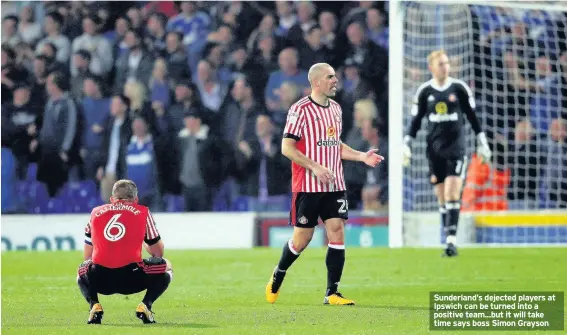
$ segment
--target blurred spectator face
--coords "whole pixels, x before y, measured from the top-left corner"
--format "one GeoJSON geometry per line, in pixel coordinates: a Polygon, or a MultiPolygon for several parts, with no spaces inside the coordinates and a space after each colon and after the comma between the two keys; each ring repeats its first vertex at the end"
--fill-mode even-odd
{"type": "Polygon", "coordinates": [[[24,6],[21,11],[20,14],[20,18],[21,22],[33,22],[34,20],[33,14],[34,16],[34,14],[31,6],[24,6]]]}
{"type": "Polygon", "coordinates": [[[228,44],[233,40],[233,35],[232,31],[229,26],[224,25],[218,28],[218,36],[219,42],[223,43],[228,44]]]}
{"type": "Polygon", "coordinates": [[[121,17],[117,19],[115,23],[115,30],[118,36],[124,36],[130,27],[129,22],[124,18],[121,17]]]}
{"type": "Polygon", "coordinates": [[[525,25],[522,23],[517,23],[512,26],[511,33],[514,37],[519,38],[524,38],[527,34],[525,25]]]}
{"type": "Polygon", "coordinates": [[[188,86],[182,85],[177,85],[175,91],[175,98],[177,102],[181,102],[192,99],[193,92],[192,91],[188,86]]]}
{"type": "Polygon", "coordinates": [[[99,88],[96,82],[90,78],[88,78],[84,80],[83,85],[83,90],[84,94],[88,97],[94,98],[99,96],[99,88]]]}
{"type": "Polygon", "coordinates": [[[372,7],[374,4],[374,2],[372,1],[359,1],[359,7],[362,8],[368,9],[372,8],[372,7]]]}
{"type": "Polygon", "coordinates": [[[85,70],[89,68],[89,64],[88,60],[77,54],[74,54],[73,57],[75,63],[78,70],[85,70]]]}
{"type": "Polygon", "coordinates": [[[116,96],[112,98],[110,109],[112,116],[116,117],[120,117],[124,115],[127,109],[127,107],[123,102],[121,98],[117,96],[116,96]]]}
{"type": "Polygon", "coordinates": [[[271,135],[273,130],[273,125],[270,118],[268,116],[264,115],[260,115],[257,117],[256,124],[256,133],[258,137],[262,138],[271,135]]]}
{"type": "Polygon", "coordinates": [[[49,75],[46,82],[46,89],[47,93],[51,96],[56,95],[59,90],[55,83],[54,82],[53,75],[49,75]]]}
{"type": "Polygon", "coordinates": [[[286,103],[286,105],[288,104],[292,104],[298,99],[299,95],[299,90],[298,86],[292,83],[288,82],[284,82],[280,87],[280,97],[281,101],[286,103]]]}
{"type": "Polygon", "coordinates": [[[274,30],[275,26],[275,18],[271,15],[265,15],[262,20],[259,27],[259,31],[262,32],[266,33],[270,33],[274,30]]]}
{"type": "Polygon", "coordinates": [[[298,17],[299,21],[304,23],[309,22],[312,18],[314,11],[314,4],[308,1],[303,1],[298,4],[297,9],[298,17]]]}
{"type": "Polygon", "coordinates": [[[439,80],[444,80],[449,74],[450,69],[449,60],[446,54],[439,54],[437,57],[433,58],[429,67],[433,77],[439,80]]]}
{"type": "Polygon", "coordinates": [[[541,56],[536,59],[536,73],[540,76],[546,76],[550,74],[551,72],[551,65],[549,61],[546,56],[541,56]]]}
{"type": "MultiPolygon", "coordinates": [[[[39,59],[35,58],[33,63],[34,71],[34,76],[37,78],[43,78],[45,74],[46,70],[46,65],[44,60],[43,59],[39,59]]],[[[4,55],[3,58],[4,60],[4,55]]]]}
{"type": "Polygon", "coordinates": [[[240,102],[244,100],[248,97],[250,92],[249,93],[250,88],[246,85],[245,81],[241,79],[239,79],[235,81],[232,91],[231,92],[231,93],[235,101],[240,102]]]}
{"type": "Polygon", "coordinates": [[[30,89],[27,87],[23,88],[20,88],[14,91],[13,97],[13,101],[14,105],[19,106],[21,106],[29,102],[30,98],[30,89]]]}
{"type": "Polygon", "coordinates": [[[40,53],[50,58],[54,59],[56,55],[56,53],[53,47],[50,43],[45,43],[40,53]]]}
{"type": "Polygon", "coordinates": [[[208,56],[207,55],[207,60],[213,64],[214,66],[219,67],[223,62],[223,53],[224,49],[223,46],[219,45],[211,49],[211,50],[208,56]]]}
{"type": "Polygon", "coordinates": [[[519,144],[527,142],[530,140],[533,130],[533,128],[529,120],[524,120],[517,123],[515,131],[515,141],[519,144]]]}
{"type": "Polygon", "coordinates": [[[159,19],[154,15],[151,15],[149,19],[147,24],[148,26],[149,33],[155,36],[162,31],[163,31],[163,27],[159,19]]]}
{"type": "Polygon", "coordinates": [[[306,40],[311,47],[316,50],[320,48],[322,43],[321,41],[322,37],[322,33],[321,29],[317,28],[315,28],[310,31],[310,33],[306,35],[306,40]]]}
{"type": "Polygon", "coordinates": [[[360,24],[356,23],[352,23],[348,26],[347,31],[347,36],[348,38],[350,43],[355,46],[361,46],[364,38],[364,33],[360,24]]]}
{"type": "Polygon", "coordinates": [[[168,52],[171,53],[177,51],[181,44],[181,42],[179,38],[179,35],[175,32],[171,32],[167,34],[166,41],[166,47],[168,52]]]}
{"type": "Polygon", "coordinates": [[[140,42],[137,35],[132,31],[128,31],[125,36],[125,43],[129,49],[134,49],[139,47],[140,42]]]}
{"type": "Polygon", "coordinates": [[[85,19],[84,17],[82,24],[83,32],[87,34],[88,35],[92,36],[96,35],[96,25],[91,18],[87,17],[85,19]]]}
{"type": "Polygon", "coordinates": [[[567,122],[566,120],[558,119],[554,119],[551,124],[550,126],[551,138],[555,141],[559,142],[563,142],[567,137],[567,122]]]}
{"type": "Polygon", "coordinates": [[[17,31],[17,25],[16,21],[11,18],[6,18],[8,19],[4,19],[2,25],[2,33],[6,36],[13,36],[17,31]]]}
{"type": "Polygon", "coordinates": [[[344,69],[345,79],[351,81],[355,81],[359,79],[359,75],[358,68],[355,66],[348,66],[344,69]]]}
{"type": "Polygon", "coordinates": [[[366,22],[369,28],[373,30],[376,30],[382,27],[383,23],[383,19],[381,13],[376,9],[369,9],[367,12],[366,18],[366,22]]]}
{"type": "Polygon", "coordinates": [[[377,110],[376,106],[373,101],[368,99],[358,100],[360,101],[355,102],[354,109],[354,113],[355,125],[361,129],[365,120],[370,120],[377,116],[377,110]]]}
{"type": "Polygon", "coordinates": [[[47,16],[45,19],[44,24],[44,29],[48,34],[56,32],[59,28],[58,24],[51,16],[47,16]]]}
{"type": "Polygon", "coordinates": [[[297,54],[295,50],[290,48],[286,49],[284,49],[279,55],[278,59],[278,63],[280,68],[283,72],[292,72],[296,70],[297,70],[297,54]]]}
{"type": "Polygon", "coordinates": [[[167,72],[167,64],[163,58],[159,58],[161,59],[156,60],[154,64],[153,73],[153,77],[157,79],[164,80],[166,76],[167,72]]]}
{"type": "Polygon", "coordinates": [[[258,49],[264,53],[271,53],[274,49],[274,40],[272,36],[268,35],[269,36],[262,37],[259,42],[258,45],[258,49]]]}
{"type": "Polygon", "coordinates": [[[292,6],[290,2],[288,1],[276,1],[276,5],[277,15],[280,17],[286,17],[292,14],[292,6]]]}
{"type": "Polygon", "coordinates": [[[192,15],[195,11],[195,6],[193,2],[185,1],[183,2],[181,2],[181,11],[187,16],[188,16],[192,15]]]}
{"type": "Polygon", "coordinates": [[[330,33],[335,31],[337,25],[336,18],[334,14],[330,12],[322,12],[319,17],[319,26],[320,24],[322,30],[324,34],[330,33]]]}
{"type": "Polygon", "coordinates": [[[201,124],[201,120],[198,118],[194,116],[189,116],[184,118],[185,127],[192,133],[194,134],[198,132],[200,129],[201,124]]]}
{"type": "Polygon", "coordinates": [[[147,133],[147,125],[145,121],[141,118],[138,117],[134,119],[132,123],[132,127],[133,135],[141,139],[146,137],[147,133]]]}
{"type": "Polygon", "coordinates": [[[4,66],[10,63],[10,58],[7,53],[3,50],[2,49],[1,56],[1,65],[4,66]]]}
{"type": "Polygon", "coordinates": [[[566,51],[562,53],[559,60],[561,65],[563,76],[567,76],[567,51],[566,51]]]}
{"type": "Polygon", "coordinates": [[[212,70],[208,62],[203,62],[203,61],[198,63],[197,74],[198,78],[201,82],[205,82],[211,79],[211,70],[212,70]]]}
{"type": "Polygon", "coordinates": [[[141,14],[138,8],[134,7],[131,7],[127,12],[126,16],[131,20],[133,28],[134,27],[139,27],[141,23],[141,14]]]}
{"type": "Polygon", "coordinates": [[[245,63],[247,58],[247,54],[246,49],[242,48],[240,48],[236,50],[231,54],[231,59],[234,64],[238,64],[241,65],[245,63]]]}

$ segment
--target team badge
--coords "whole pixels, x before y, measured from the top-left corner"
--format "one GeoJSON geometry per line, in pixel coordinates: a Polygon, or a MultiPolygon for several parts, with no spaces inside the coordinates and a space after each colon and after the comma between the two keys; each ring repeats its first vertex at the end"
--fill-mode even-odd
{"type": "Polygon", "coordinates": [[[435,106],[435,110],[437,114],[446,114],[447,112],[447,106],[445,102],[438,102],[435,106]]]}
{"type": "Polygon", "coordinates": [[[336,129],[332,126],[327,128],[327,137],[335,137],[336,133],[336,129]]]}
{"type": "Polygon", "coordinates": [[[298,220],[299,223],[304,225],[308,223],[308,221],[306,217],[305,216],[301,216],[303,217],[300,217],[299,222],[298,220]]]}
{"type": "Polygon", "coordinates": [[[449,100],[450,102],[454,102],[456,101],[456,97],[455,94],[450,94],[449,96],[449,100]]]}

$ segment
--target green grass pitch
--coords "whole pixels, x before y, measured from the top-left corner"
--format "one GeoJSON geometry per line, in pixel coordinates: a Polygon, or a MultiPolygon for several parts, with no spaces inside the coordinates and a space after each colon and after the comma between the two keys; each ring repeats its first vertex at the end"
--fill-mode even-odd
{"type": "MultiPolygon", "coordinates": [[[[274,306],[265,302],[264,289],[271,271],[279,258],[280,250],[269,249],[215,251],[167,251],[166,257],[173,261],[174,279],[168,290],[153,306],[158,324],[144,326],[134,315],[134,310],[143,294],[131,296],[99,296],[106,313],[102,325],[86,325],[88,307],[75,284],[77,267],[81,260],[81,252],[2,252],[2,334],[100,334],[111,335],[134,334],[271,334],[310,334],[429,334],[428,297],[429,291],[552,291],[567,291],[567,248],[507,248],[461,249],[461,256],[453,259],[440,258],[440,249],[381,249],[347,249],[347,261],[340,288],[344,295],[356,300],[357,306],[322,306],[326,282],[325,249],[307,249],[289,271],[279,299],[274,306]]],[[[499,331],[497,335],[526,333],[499,331]]],[[[454,332],[437,332],[433,334],[454,334],[454,332]]],[[[547,334],[566,334],[565,330],[547,334]]],[[[527,334],[546,334],[540,331],[527,334]]],[[[480,333],[474,330],[464,334],[480,333]]]]}

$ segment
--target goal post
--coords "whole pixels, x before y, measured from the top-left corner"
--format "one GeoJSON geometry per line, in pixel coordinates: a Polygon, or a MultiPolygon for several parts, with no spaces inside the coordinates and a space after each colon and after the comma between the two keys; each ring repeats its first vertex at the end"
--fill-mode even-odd
{"type": "MultiPolygon", "coordinates": [[[[560,57],[567,54],[565,50],[565,30],[567,26],[567,6],[560,4],[480,1],[454,2],[399,1],[393,0],[390,4],[389,123],[389,247],[438,245],[442,243],[442,231],[438,207],[429,178],[428,164],[425,154],[425,122],[412,145],[412,162],[410,167],[403,169],[401,151],[404,133],[411,118],[410,111],[413,96],[418,86],[431,78],[427,69],[426,57],[430,52],[441,48],[447,51],[451,61],[451,75],[469,84],[475,94],[477,114],[489,139],[494,155],[490,171],[477,167],[470,167],[463,201],[464,205],[459,226],[458,244],[496,244],[533,245],[534,243],[567,245],[567,211],[561,197],[567,190],[561,189],[563,181],[567,186],[567,163],[567,147],[551,133],[555,122],[561,118],[561,72],[560,57]],[[524,45],[518,42],[519,37],[528,42],[524,45]],[[527,128],[531,132],[523,138],[527,128]],[[483,170],[484,178],[478,177],[483,170]]],[[[476,141],[467,121],[467,148],[469,157],[474,153],[476,141]]]]}

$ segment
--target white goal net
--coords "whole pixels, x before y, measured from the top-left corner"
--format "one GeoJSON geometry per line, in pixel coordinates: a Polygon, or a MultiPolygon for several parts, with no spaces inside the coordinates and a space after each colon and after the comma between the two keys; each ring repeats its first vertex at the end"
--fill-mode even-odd
{"type": "MultiPolygon", "coordinates": [[[[476,96],[477,114],[488,137],[494,156],[490,170],[470,166],[463,198],[463,222],[468,219],[467,213],[476,214],[480,211],[527,211],[516,225],[511,219],[498,220],[473,218],[477,226],[471,233],[473,242],[514,243],[567,243],[567,129],[567,53],[565,33],[567,29],[567,6],[562,11],[559,5],[544,6],[496,3],[485,5],[439,4],[428,2],[402,2],[404,14],[403,31],[404,74],[403,87],[404,131],[409,124],[412,99],[418,86],[430,78],[426,58],[431,51],[443,48],[450,56],[453,76],[469,84],[476,96]],[[553,218],[533,218],[534,210],[556,210],[553,218]],[[483,231],[483,224],[490,232],[483,231]]],[[[412,143],[412,165],[404,170],[403,204],[404,224],[413,224],[412,214],[437,211],[438,205],[432,189],[425,151],[425,125],[412,143]]],[[[467,122],[469,155],[473,154],[475,149],[474,135],[467,122]]],[[[404,235],[409,228],[404,226],[404,235]]]]}

